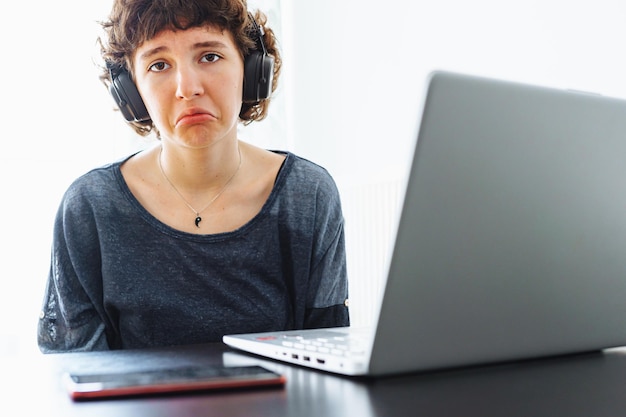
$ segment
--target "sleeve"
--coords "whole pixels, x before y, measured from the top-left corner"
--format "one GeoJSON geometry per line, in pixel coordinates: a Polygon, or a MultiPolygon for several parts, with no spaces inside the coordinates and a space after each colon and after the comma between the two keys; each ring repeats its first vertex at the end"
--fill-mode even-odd
{"type": "Polygon", "coordinates": [[[304,328],[312,328],[350,326],[348,306],[348,282],[345,245],[344,222],[339,194],[336,185],[329,175],[326,180],[320,183],[317,194],[315,208],[315,239],[313,247],[313,260],[309,286],[307,295],[304,328]]]}
{"type": "Polygon", "coordinates": [[[77,202],[66,194],[55,218],[50,267],[37,329],[37,340],[39,348],[43,353],[54,353],[74,351],[107,350],[108,346],[105,333],[105,325],[94,301],[97,296],[98,280],[100,283],[98,239],[93,218],[88,208],[77,202]],[[94,283],[85,287],[85,281],[94,283]]]}

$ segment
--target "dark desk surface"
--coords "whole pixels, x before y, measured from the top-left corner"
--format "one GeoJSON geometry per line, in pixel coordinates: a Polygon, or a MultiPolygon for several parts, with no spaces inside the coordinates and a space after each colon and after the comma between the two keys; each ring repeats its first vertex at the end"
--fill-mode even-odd
{"type": "Polygon", "coordinates": [[[626,415],[626,348],[598,353],[450,371],[390,377],[374,380],[368,380],[337,376],[265,360],[234,352],[220,343],[158,350],[68,354],[2,358],[2,415],[74,416],[139,417],[161,416],[174,417],[197,416],[285,416],[306,417],[359,416],[494,416],[542,416],[593,417],[626,415]],[[284,389],[218,392],[143,398],[109,400],[73,403],[61,386],[60,375],[65,370],[104,370],[144,369],[150,366],[162,366],[223,363],[235,365],[257,363],[286,375],[288,382],[284,389]]]}

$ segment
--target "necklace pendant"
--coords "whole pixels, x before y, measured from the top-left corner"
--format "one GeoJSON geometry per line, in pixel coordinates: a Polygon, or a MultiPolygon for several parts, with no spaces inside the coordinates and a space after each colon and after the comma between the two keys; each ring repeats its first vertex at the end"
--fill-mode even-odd
{"type": "Polygon", "coordinates": [[[202,220],[203,219],[199,216],[198,215],[195,219],[195,224],[197,228],[199,228],[199,224],[202,220]]]}

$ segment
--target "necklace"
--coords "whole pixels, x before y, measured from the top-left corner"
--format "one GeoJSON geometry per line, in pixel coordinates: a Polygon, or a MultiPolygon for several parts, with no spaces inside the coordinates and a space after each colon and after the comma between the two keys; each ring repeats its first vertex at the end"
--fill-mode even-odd
{"type": "Polygon", "coordinates": [[[200,210],[196,210],[183,196],[165,173],[162,164],[162,147],[161,147],[158,160],[160,169],[164,177],[173,189],[196,216],[194,221],[197,228],[201,227],[199,225],[203,218],[199,215],[203,212],[217,200],[219,196],[223,193],[239,171],[242,163],[241,149],[238,146],[239,162],[237,168],[230,178],[226,182],[219,192],[213,197],[205,207],[200,210]]]}

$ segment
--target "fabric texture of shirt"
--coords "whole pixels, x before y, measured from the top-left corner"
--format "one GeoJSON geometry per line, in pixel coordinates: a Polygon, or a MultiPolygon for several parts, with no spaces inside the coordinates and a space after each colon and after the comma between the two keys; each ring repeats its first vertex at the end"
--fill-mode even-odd
{"type": "Polygon", "coordinates": [[[347,277],[343,218],[338,190],[332,178],[324,168],[291,153],[285,153],[286,157],[270,195],[258,214],[243,226],[231,232],[207,235],[197,235],[178,231],[157,220],[134,198],[120,171],[123,160],[92,170],[74,181],[64,195],[55,220],[50,269],[38,326],[38,345],[43,353],[149,347],[220,341],[224,334],[349,325],[347,277]]]}

